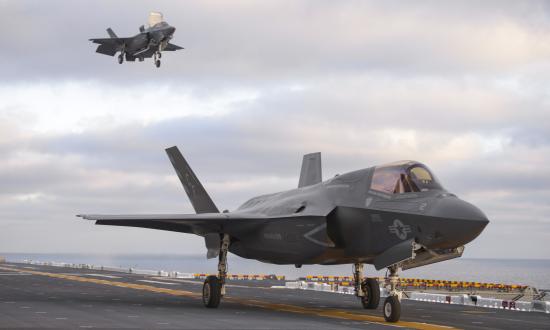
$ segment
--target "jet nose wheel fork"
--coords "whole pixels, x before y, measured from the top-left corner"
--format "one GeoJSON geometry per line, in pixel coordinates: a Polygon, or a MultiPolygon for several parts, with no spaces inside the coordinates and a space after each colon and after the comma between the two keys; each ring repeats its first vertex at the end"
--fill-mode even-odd
{"type": "Polygon", "coordinates": [[[390,273],[387,279],[389,280],[390,288],[389,296],[385,299],[383,307],[383,313],[384,317],[387,322],[395,322],[399,321],[400,317],[401,309],[401,292],[397,290],[397,286],[399,282],[398,267],[396,266],[392,266],[388,268],[390,273]]]}
{"type": "Polygon", "coordinates": [[[203,285],[202,297],[204,305],[209,308],[216,308],[219,306],[221,299],[225,294],[225,282],[227,274],[227,254],[230,241],[229,235],[223,233],[220,249],[218,267],[218,276],[211,275],[207,277],[203,285]]]}
{"type": "Polygon", "coordinates": [[[357,263],[353,265],[354,279],[355,295],[361,299],[362,306],[366,309],[375,309],[378,307],[380,298],[380,290],[379,285],[377,280],[373,278],[363,278],[363,263],[357,263]]]}

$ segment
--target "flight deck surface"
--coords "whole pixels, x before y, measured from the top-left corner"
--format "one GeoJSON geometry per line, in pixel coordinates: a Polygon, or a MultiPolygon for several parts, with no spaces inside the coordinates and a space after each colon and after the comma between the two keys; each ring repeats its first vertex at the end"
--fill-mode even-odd
{"type": "Polygon", "coordinates": [[[52,267],[13,263],[0,264],[0,328],[73,328],[212,329],[376,329],[399,327],[422,329],[454,328],[475,329],[550,329],[550,314],[479,308],[469,306],[438,304],[407,300],[403,300],[401,322],[391,325],[384,321],[381,310],[364,310],[355,296],[324,292],[270,288],[283,283],[276,281],[228,281],[227,294],[218,309],[208,309],[204,307],[201,298],[202,281],[165,278],[105,271],[52,267]]]}

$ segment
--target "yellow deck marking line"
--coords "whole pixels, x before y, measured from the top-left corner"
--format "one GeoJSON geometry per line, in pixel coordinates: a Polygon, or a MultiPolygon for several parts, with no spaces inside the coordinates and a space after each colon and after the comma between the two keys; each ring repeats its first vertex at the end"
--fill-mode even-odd
{"type": "MultiPolygon", "coordinates": [[[[454,329],[453,327],[417,322],[402,321],[395,323],[389,323],[385,321],[383,317],[376,316],[365,314],[361,314],[350,312],[344,310],[328,309],[321,309],[284,304],[273,303],[252,299],[248,299],[232,297],[225,297],[222,299],[232,302],[248,306],[279,311],[319,316],[340,319],[375,323],[390,326],[394,326],[405,327],[422,330],[443,329],[454,329]]],[[[199,293],[182,290],[155,287],[150,285],[138,284],[107,280],[91,278],[87,278],[79,276],[45,272],[13,268],[5,268],[0,266],[0,270],[14,271],[74,281],[81,282],[85,282],[147,291],[185,297],[198,298],[203,296],[199,293]]]]}

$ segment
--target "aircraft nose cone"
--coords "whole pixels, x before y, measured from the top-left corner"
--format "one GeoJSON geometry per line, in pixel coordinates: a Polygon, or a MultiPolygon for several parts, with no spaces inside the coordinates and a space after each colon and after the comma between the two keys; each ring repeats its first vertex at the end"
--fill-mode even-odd
{"type": "Polygon", "coordinates": [[[467,244],[478,236],[482,232],[489,222],[487,216],[477,207],[456,197],[448,196],[440,198],[437,202],[427,214],[440,219],[441,224],[440,228],[445,232],[445,236],[447,243],[456,247],[467,244]]]}

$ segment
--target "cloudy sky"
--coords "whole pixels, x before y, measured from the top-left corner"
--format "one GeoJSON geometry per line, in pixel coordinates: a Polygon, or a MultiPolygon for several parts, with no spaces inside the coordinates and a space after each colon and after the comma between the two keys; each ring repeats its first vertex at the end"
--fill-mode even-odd
{"type": "Polygon", "coordinates": [[[544,1],[415,1],[82,1],[0,1],[0,166],[0,252],[157,253],[205,253],[201,237],[142,229],[94,226],[73,216],[78,213],[141,213],[193,212],[163,150],[178,144],[220,208],[232,210],[250,196],[296,187],[303,153],[322,151],[324,177],[399,159],[416,159],[430,166],[447,189],[482,208],[492,221],[481,236],[466,248],[467,257],[514,258],[550,258],[550,19],[550,4],[544,1]],[[163,66],[156,70],[151,60],[118,65],[115,58],[97,54],[88,38],[107,36],[104,28],[111,27],[120,36],[135,35],[151,10],[161,10],[169,23],[177,27],[173,42],[187,49],[163,55],[163,66]]]}

